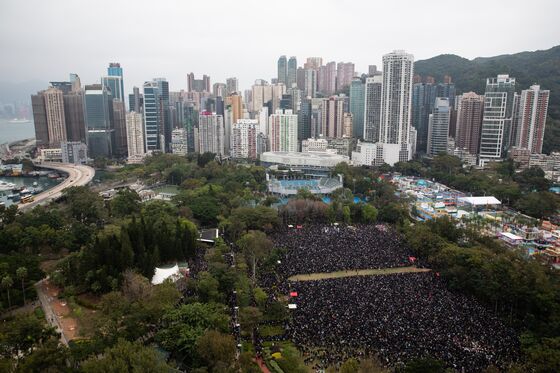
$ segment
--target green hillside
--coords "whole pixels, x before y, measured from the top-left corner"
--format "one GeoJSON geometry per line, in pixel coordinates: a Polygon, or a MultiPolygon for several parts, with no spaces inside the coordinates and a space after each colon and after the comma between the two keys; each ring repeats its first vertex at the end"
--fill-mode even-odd
{"type": "Polygon", "coordinates": [[[518,91],[528,88],[532,84],[540,84],[542,88],[551,90],[549,106],[549,119],[547,123],[543,152],[560,151],[560,45],[547,50],[528,52],[469,60],[455,55],[440,55],[426,60],[416,61],[415,66],[415,73],[425,76],[430,75],[442,82],[444,75],[451,75],[459,92],[475,91],[480,94],[484,93],[485,82],[486,78],[500,74],[508,74],[516,78],[518,91]]]}

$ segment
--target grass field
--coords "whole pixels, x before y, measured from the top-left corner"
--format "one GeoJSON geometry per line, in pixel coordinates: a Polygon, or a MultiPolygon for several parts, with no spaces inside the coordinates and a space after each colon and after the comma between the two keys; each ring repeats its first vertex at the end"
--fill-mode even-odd
{"type": "Polygon", "coordinates": [[[403,273],[414,273],[431,271],[427,268],[419,268],[412,266],[407,267],[390,268],[374,269],[349,270],[325,273],[318,273],[294,275],[288,278],[289,281],[313,281],[327,279],[361,276],[366,276],[387,275],[403,273]]]}

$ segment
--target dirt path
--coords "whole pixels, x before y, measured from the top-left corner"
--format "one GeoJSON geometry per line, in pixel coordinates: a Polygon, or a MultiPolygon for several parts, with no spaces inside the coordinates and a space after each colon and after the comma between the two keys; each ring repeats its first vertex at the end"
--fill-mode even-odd
{"type": "Polygon", "coordinates": [[[289,281],[313,281],[327,279],[361,276],[366,276],[387,275],[403,273],[410,273],[427,272],[431,270],[427,268],[419,268],[412,266],[408,267],[387,268],[377,269],[372,269],[350,270],[325,273],[318,273],[294,275],[288,278],[289,281]]]}

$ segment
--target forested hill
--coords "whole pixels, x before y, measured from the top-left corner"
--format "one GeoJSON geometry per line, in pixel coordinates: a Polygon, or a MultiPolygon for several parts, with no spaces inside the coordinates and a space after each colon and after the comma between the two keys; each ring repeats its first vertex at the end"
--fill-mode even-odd
{"type": "Polygon", "coordinates": [[[534,84],[540,84],[543,89],[549,89],[551,93],[549,105],[549,116],[553,119],[548,121],[545,136],[545,141],[543,152],[560,151],[560,45],[547,50],[520,53],[491,57],[477,58],[472,60],[449,54],[441,55],[425,60],[415,62],[415,73],[424,76],[428,75],[433,76],[438,82],[442,81],[444,75],[450,75],[455,83],[459,93],[472,91],[483,95],[484,91],[486,78],[502,74],[508,74],[516,78],[518,92],[534,84]]]}

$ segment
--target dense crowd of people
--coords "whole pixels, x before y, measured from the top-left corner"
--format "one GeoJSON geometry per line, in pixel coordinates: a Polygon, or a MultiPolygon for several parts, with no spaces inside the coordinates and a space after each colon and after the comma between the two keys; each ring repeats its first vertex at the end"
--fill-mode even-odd
{"type": "Polygon", "coordinates": [[[332,272],[353,269],[391,268],[411,265],[409,250],[405,246],[396,232],[384,225],[358,225],[354,226],[338,225],[325,226],[321,225],[310,225],[281,232],[273,237],[276,246],[288,250],[279,270],[284,275],[289,276],[300,274],[323,272],[332,272]]]}
{"type": "Polygon", "coordinates": [[[514,360],[518,349],[518,342],[515,332],[502,324],[494,314],[469,297],[449,291],[437,273],[429,272],[396,274],[377,276],[360,276],[312,281],[293,282],[286,279],[290,276],[301,273],[328,272],[355,269],[395,267],[410,265],[411,254],[396,233],[382,226],[312,226],[299,229],[293,229],[275,237],[275,244],[288,250],[278,269],[279,288],[286,288],[297,293],[290,301],[298,307],[292,310],[292,320],[287,332],[303,352],[306,361],[317,369],[339,364],[348,358],[375,354],[387,365],[397,365],[415,358],[430,357],[442,360],[450,367],[466,371],[479,371],[490,365],[501,367],[514,360]]]}

